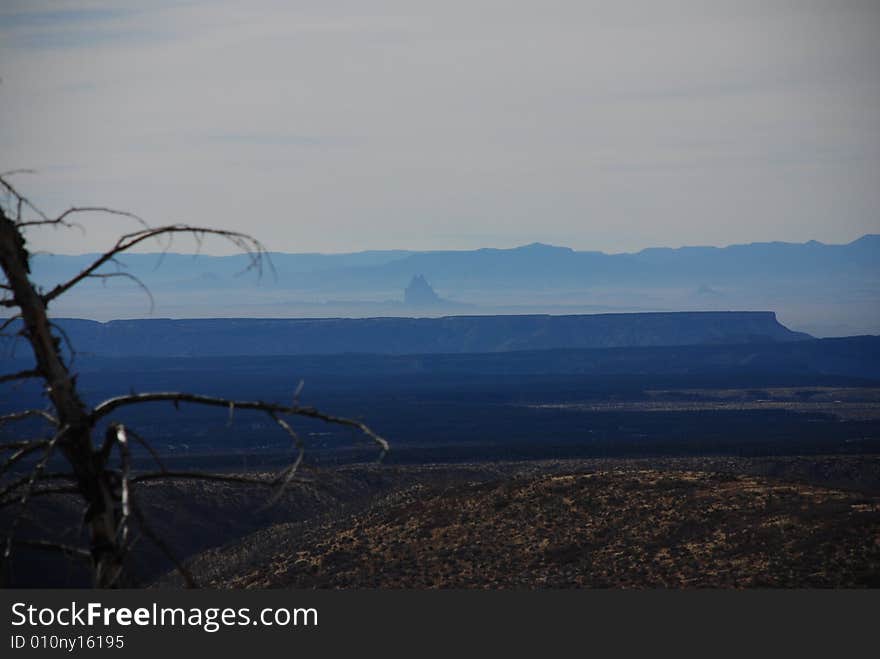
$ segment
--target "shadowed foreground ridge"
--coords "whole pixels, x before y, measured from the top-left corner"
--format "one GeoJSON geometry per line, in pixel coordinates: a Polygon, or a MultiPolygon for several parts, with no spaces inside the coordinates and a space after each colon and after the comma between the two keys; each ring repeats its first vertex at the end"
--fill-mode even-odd
{"type": "MultiPolygon", "coordinates": [[[[553,473],[437,490],[418,486],[392,494],[362,513],[307,529],[299,536],[280,526],[262,537],[263,548],[277,546],[275,554],[262,554],[258,564],[233,577],[216,580],[213,585],[229,587],[364,588],[720,587],[880,587],[880,497],[743,474],[637,469],[606,469],[595,473],[553,473]]],[[[236,548],[207,554],[200,565],[216,567],[236,554],[236,548]]]]}

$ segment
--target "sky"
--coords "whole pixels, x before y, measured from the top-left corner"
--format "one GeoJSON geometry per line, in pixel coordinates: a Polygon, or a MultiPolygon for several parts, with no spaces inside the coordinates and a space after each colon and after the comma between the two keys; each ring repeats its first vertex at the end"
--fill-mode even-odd
{"type": "MultiPolygon", "coordinates": [[[[30,167],[36,173],[14,177],[21,190],[50,214],[70,206],[101,205],[133,211],[152,223],[186,222],[249,232],[274,251],[294,252],[509,247],[537,241],[588,250],[632,251],[651,246],[714,245],[774,240],[846,243],[880,228],[880,2],[839,0],[643,2],[437,0],[180,2],[2,0],[0,12],[0,171],[30,167]]],[[[119,218],[89,217],[83,231],[32,231],[31,248],[62,253],[95,252],[132,227],[119,218]]],[[[229,247],[210,242],[204,250],[223,254],[229,247]]],[[[195,246],[178,240],[174,251],[191,251],[195,246]]]]}

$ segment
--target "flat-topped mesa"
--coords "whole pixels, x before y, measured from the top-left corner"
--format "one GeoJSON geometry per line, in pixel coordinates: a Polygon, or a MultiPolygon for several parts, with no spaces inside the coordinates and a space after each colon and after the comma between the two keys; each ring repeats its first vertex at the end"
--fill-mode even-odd
{"type": "Polygon", "coordinates": [[[669,312],[550,316],[540,315],[450,316],[437,318],[293,319],[200,319],[178,320],[163,319],[123,320],[101,323],[87,320],[57,319],[79,353],[106,356],[203,356],[367,353],[382,354],[471,353],[567,348],[601,348],[778,343],[809,339],[809,335],[790,330],[778,322],[774,312],[669,312]]]}

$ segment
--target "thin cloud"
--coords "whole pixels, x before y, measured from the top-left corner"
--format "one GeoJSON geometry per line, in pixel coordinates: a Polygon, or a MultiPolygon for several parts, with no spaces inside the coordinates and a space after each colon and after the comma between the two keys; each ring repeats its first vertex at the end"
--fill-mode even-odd
{"type": "MultiPolygon", "coordinates": [[[[350,251],[387,248],[465,248],[539,241],[607,251],[630,251],[657,244],[721,244],[766,240],[845,242],[880,229],[880,126],[876,120],[880,97],[880,6],[872,2],[682,2],[671,8],[649,1],[520,3],[485,0],[414,3],[397,0],[289,3],[279,0],[116,3],[92,0],[73,10],[64,2],[11,2],[0,7],[0,140],[5,168],[36,167],[41,173],[22,184],[51,210],[74,203],[118,206],[159,221],[181,218],[235,228],[248,216],[248,229],[281,251],[350,251]]],[[[84,252],[112,238],[113,226],[85,236],[33,235],[34,245],[51,251],[84,252]]]]}
{"type": "Polygon", "coordinates": [[[205,140],[209,142],[266,147],[323,147],[344,146],[354,144],[354,139],[337,136],[322,136],[294,135],[282,133],[235,133],[231,134],[213,135],[206,136],[205,140]]]}

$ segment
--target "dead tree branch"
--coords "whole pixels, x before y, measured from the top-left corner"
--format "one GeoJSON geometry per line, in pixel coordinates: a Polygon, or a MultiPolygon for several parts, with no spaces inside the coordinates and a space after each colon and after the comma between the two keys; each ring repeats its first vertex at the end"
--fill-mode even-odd
{"type": "Polygon", "coordinates": [[[48,444],[48,441],[42,440],[35,440],[35,441],[20,443],[19,448],[0,465],[0,477],[22,459],[44,447],[48,444]]]}
{"type": "Polygon", "coordinates": [[[0,501],[6,501],[11,494],[13,500],[20,498],[16,490],[22,487],[31,487],[32,478],[35,484],[38,481],[51,481],[64,480],[73,482],[75,479],[70,473],[62,472],[56,472],[42,473],[42,469],[46,466],[40,467],[38,465],[28,474],[13,480],[0,491],[0,501]]]}
{"type": "Polygon", "coordinates": [[[40,372],[36,369],[27,369],[18,372],[4,375],[0,375],[0,384],[7,382],[18,380],[37,378],[41,377],[40,372]]]}
{"type": "Polygon", "coordinates": [[[150,226],[141,218],[133,213],[100,206],[85,206],[83,207],[73,207],[69,208],[55,218],[47,218],[41,217],[41,220],[23,221],[18,222],[18,226],[22,228],[33,226],[62,226],[66,228],[82,228],[80,224],[70,222],[67,218],[75,214],[92,213],[99,213],[113,215],[133,219],[146,229],[150,226]]]}
{"type": "Polygon", "coordinates": [[[59,551],[67,555],[82,559],[88,561],[92,558],[87,550],[69,545],[49,541],[25,539],[14,539],[13,544],[17,546],[25,546],[42,550],[59,551]]]}
{"type": "MultiPolygon", "coordinates": [[[[67,428],[63,428],[46,444],[44,456],[36,465],[26,481],[26,488],[20,499],[20,508],[13,520],[7,533],[5,546],[3,554],[3,561],[8,560],[11,554],[14,537],[18,527],[23,517],[32,492],[37,481],[42,478],[42,473],[48,462],[56,445],[66,429],[67,428]]],[[[0,494],[1,500],[9,488],[0,494]]]]}
{"type": "Polygon", "coordinates": [[[19,412],[12,413],[0,416],[0,426],[4,425],[5,423],[12,422],[34,417],[40,417],[44,419],[54,426],[58,426],[58,420],[45,410],[30,409],[19,412]]]}
{"type": "Polygon", "coordinates": [[[263,257],[269,253],[260,242],[244,233],[183,224],[176,224],[142,230],[123,235],[111,249],[105,252],[93,262],[68,281],[59,284],[42,296],[46,304],[69,290],[120,254],[147,240],[174,234],[189,234],[199,238],[210,235],[226,239],[250,257],[249,264],[245,270],[256,270],[261,273],[263,257]]]}
{"type": "Polygon", "coordinates": [[[193,575],[178,557],[165,540],[153,530],[146,520],[144,515],[139,505],[135,502],[132,508],[134,515],[143,534],[156,545],[156,546],[169,560],[183,579],[187,588],[197,588],[198,585],[193,575]]]}
{"type": "Polygon", "coordinates": [[[361,421],[326,414],[312,407],[298,406],[288,406],[260,401],[246,401],[178,392],[154,392],[148,393],[123,395],[109,399],[95,406],[91,416],[93,424],[113,411],[122,407],[152,402],[165,401],[175,403],[189,403],[227,408],[231,406],[240,410],[255,410],[273,414],[301,416],[319,420],[327,423],[351,427],[360,431],[381,448],[380,459],[390,450],[390,444],[361,421]]]}
{"type": "Polygon", "coordinates": [[[127,272],[114,272],[110,273],[92,273],[86,277],[92,279],[97,279],[105,281],[110,279],[119,278],[123,278],[133,282],[143,291],[148,298],[150,303],[150,313],[152,314],[155,309],[155,301],[153,295],[149,289],[139,277],[127,272]]]}
{"type": "MultiPolygon", "coordinates": [[[[81,495],[81,491],[75,486],[62,486],[58,487],[35,487],[29,498],[32,500],[39,497],[44,497],[54,495],[81,495]]],[[[0,500],[0,508],[5,508],[14,505],[20,501],[13,497],[12,499],[0,500]]]]}

